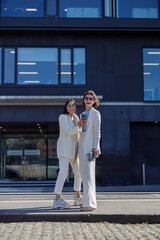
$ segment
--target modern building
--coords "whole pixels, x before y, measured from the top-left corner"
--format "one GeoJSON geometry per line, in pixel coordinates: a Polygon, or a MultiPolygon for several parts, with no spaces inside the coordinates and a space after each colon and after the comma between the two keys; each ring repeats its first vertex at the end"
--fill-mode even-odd
{"type": "MultiPolygon", "coordinates": [[[[99,107],[102,117],[102,137],[101,142],[102,154],[97,163],[97,183],[104,185],[127,185],[160,184],[160,82],[160,2],[156,0],[51,0],[0,0],[0,133],[1,156],[0,161],[0,177],[1,183],[5,182],[34,180],[39,181],[55,180],[58,168],[58,162],[56,154],[56,143],[58,135],[58,116],[62,112],[65,101],[69,98],[74,98],[78,104],[78,114],[83,110],[81,103],[84,92],[91,89],[95,91],[101,102],[99,107]]],[[[73,174],[68,177],[72,180],[73,174]]]]}

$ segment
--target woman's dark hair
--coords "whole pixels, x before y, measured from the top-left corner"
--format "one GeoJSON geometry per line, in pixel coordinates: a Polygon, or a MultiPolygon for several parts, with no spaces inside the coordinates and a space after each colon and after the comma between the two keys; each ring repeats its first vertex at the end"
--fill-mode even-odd
{"type": "Polygon", "coordinates": [[[94,102],[93,107],[98,107],[99,105],[99,101],[96,94],[95,95],[94,91],[90,90],[86,92],[85,93],[83,97],[82,105],[85,106],[84,99],[86,95],[92,95],[94,99],[95,103],[94,102]]]}
{"type": "Polygon", "coordinates": [[[68,114],[67,106],[70,101],[74,103],[76,106],[76,103],[74,99],[68,99],[65,104],[62,114],[68,114]]]}

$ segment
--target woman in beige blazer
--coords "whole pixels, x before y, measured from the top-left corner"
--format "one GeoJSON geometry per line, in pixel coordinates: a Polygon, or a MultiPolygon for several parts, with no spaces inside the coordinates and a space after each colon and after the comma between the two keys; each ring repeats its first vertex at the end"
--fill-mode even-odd
{"type": "MultiPolygon", "coordinates": [[[[98,107],[99,103],[98,99],[95,93],[91,90],[87,92],[86,92],[83,98],[83,105],[84,105],[86,109],[83,113],[87,117],[84,119],[88,120],[88,123],[83,127],[82,128],[82,132],[80,133],[79,148],[79,154],[80,168],[81,176],[83,184],[83,200],[81,208],[82,211],[89,210],[95,210],[97,206],[96,199],[96,195],[95,174],[95,164],[97,156],[100,154],[100,139],[101,133],[100,129],[101,121],[101,117],[100,112],[95,109],[94,107],[98,107]],[[91,152],[93,152],[93,158],[90,162],[88,155],[91,152]]],[[[83,118],[82,114],[81,115],[83,118]]]]}
{"type": "Polygon", "coordinates": [[[74,190],[76,191],[75,202],[74,200],[74,205],[79,205],[80,202],[82,198],[81,197],[80,191],[81,187],[81,180],[79,166],[79,159],[77,158],[78,144],[78,134],[81,129],[81,127],[85,125],[87,121],[85,122],[81,120],[79,122],[79,117],[75,114],[76,110],[76,104],[74,100],[73,99],[69,99],[66,103],[64,109],[63,114],[61,114],[59,118],[59,122],[60,132],[57,144],[57,154],[59,161],[59,166],[60,168],[57,179],[54,192],[56,195],[56,197],[53,204],[53,208],[56,209],[66,209],[70,207],[69,204],[64,201],[61,197],[63,186],[68,174],[69,164],[70,163],[72,167],[74,174],[74,190]]]}

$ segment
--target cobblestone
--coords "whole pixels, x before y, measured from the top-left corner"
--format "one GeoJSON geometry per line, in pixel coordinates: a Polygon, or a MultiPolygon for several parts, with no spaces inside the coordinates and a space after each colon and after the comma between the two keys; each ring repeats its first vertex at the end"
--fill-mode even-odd
{"type": "Polygon", "coordinates": [[[72,222],[25,222],[21,223],[0,223],[0,240],[60,240],[117,240],[160,240],[160,224],[123,224],[103,222],[92,223],[72,222]]]}

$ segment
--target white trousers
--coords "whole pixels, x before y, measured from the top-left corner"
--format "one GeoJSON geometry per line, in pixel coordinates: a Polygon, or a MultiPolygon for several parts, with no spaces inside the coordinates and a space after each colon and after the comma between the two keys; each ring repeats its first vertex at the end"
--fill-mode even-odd
{"type": "Polygon", "coordinates": [[[95,166],[96,160],[92,161],[89,161],[87,155],[85,155],[83,149],[83,145],[84,141],[85,133],[82,133],[80,138],[79,147],[79,158],[80,170],[83,186],[83,199],[82,206],[85,207],[90,207],[97,208],[96,195],[96,191],[95,174],[95,166]]]}
{"type": "Polygon", "coordinates": [[[79,165],[79,158],[75,163],[73,159],[69,159],[62,157],[63,158],[59,158],[59,168],[60,168],[56,182],[55,188],[53,193],[61,195],[64,184],[68,174],[69,167],[69,163],[71,164],[74,175],[74,190],[76,191],[80,191],[81,189],[81,179],[79,165]]]}

